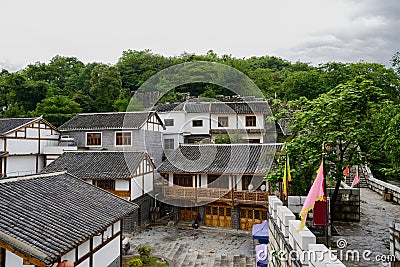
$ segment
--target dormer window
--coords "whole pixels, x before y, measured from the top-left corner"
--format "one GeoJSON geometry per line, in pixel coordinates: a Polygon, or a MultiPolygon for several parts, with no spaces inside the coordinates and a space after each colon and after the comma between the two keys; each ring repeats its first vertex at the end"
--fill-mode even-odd
{"type": "Polygon", "coordinates": [[[89,146],[102,146],[102,133],[100,132],[89,132],[87,133],[86,134],[86,145],[89,146]]]}

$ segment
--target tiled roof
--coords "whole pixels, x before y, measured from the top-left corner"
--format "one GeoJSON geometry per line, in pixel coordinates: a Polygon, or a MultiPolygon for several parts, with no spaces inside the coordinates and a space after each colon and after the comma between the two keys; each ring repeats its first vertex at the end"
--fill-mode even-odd
{"type": "Polygon", "coordinates": [[[158,105],[154,108],[157,112],[161,112],[178,111],[182,111],[183,109],[184,103],[168,103],[166,104],[162,104],[158,105]]]}
{"type": "Polygon", "coordinates": [[[220,129],[210,129],[210,134],[258,134],[267,132],[265,130],[265,129],[227,129],[222,128],[220,129]]]}
{"type": "Polygon", "coordinates": [[[249,114],[258,113],[271,114],[268,103],[265,101],[252,101],[248,102],[186,102],[178,104],[162,104],[155,107],[155,110],[159,112],[180,111],[182,110],[191,113],[226,113],[249,114]]]}
{"type": "Polygon", "coordinates": [[[274,156],[276,151],[281,150],[283,144],[231,144],[227,145],[182,145],[177,149],[162,163],[158,169],[159,173],[220,173],[243,174],[265,174],[272,164],[274,156]]]}
{"type": "Polygon", "coordinates": [[[261,101],[259,102],[230,102],[226,103],[222,102],[214,103],[211,104],[211,113],[232,113],[243,114],[262,113],[266,113],[271,114],[268,103],[265,101],[261,101]]]}
{"type": "Polygon", "coordinates": [[[121,179],[130,178],[135,172],[140,163],[147,153],[143,152],[121,151],[116,152],[100,151],[86,151],[82,152],[65,152],[59,157],[42,170],[42,173],[48,173],[61,171],[65,171],[81,179],[121,179]]]}
{"type": "Polygon", "coordinates": [[[184,108],[186,112],[191,113],[209,113],[210,111],[210,103],[206,103],[186,102],[185,106],[184,108]]]}
{"type": "Polygon", "coordinates": [[[79,114],[68,121],[59,127],[58,129],[62,131],[73,130],[92,130],[99,129],[97,130],[106,129],[137,129],[141,127],[145,124],[149,117],[156,113],[154,112],[149,112],[126,112],[104,113],[85,113],[79,114]]]}
{"type": "Polygon", "coordinates": [[[0,180],[0,240],[6,243],[36,259],[49,265],[55,262],[63,255],[84,241],[106,229],[108,226],[134,211],[137,206],[116,196],[80,180],[66,173],[53,173],[53,174],[19,177],[0,180]]]}
{"type": "Polygon", "coordinates": [[[0,135],[2,135],[10,131],[20,127],[26,124],[39,118],[40,117],[35,117],[37,118],[1,118],[0,121],[0,135]]]}

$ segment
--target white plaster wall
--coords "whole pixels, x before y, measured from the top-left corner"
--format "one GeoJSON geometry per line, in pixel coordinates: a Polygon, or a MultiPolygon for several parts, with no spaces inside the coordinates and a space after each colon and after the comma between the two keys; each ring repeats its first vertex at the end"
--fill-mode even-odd
{"type": "Polygon", "coordinates": [[[178,148],[179,144],[183,144],[184,142],[184,138],[182,133],[171,133],[167,134],[163,134],[163,147],[165,152],[171,152],[175,149],[178,148]],[[166,149],[164,145],[164,140],[166,139],[174,139],[174,149],[166,149]]]}
{"type": "Polygon", "coordinates": [[[90,251],[90,240],[88,240],[82,244],[78,247],[78,258],[80,258],[86,254],[90,251]]]}
{"type": "MultiPolygon", "coordinates": [[[[39,132],[37,128],[26,128],[26,137],[29,138],[38,138],[39,136],[38,132],[39,132]]],[[[35,124],[35,127],[37,127],[37,124],[35,124]]]]}
{"type": "Polygon", "coordinates": [[[207,182],[207,174],[201,174],[200,176],[201,182],[201,186],[202,188],[206,188],[208,187],[207,182]]]}
{"type": "Polygon", "coordinates": [[[177,133],[181,133],[183,132],[183,128],[182,128],[185,123],[185,112],[181,111],[171,111],[173,112],[158,113],[162,121],[164,122],[165,119],[173,119],[174,121],[174,125],[172,126],[166,126],[166,130],[163,131],[164,134],[177,133]]]}
{"type": "Polygon", "coordinates": [[[154,184],[153,177],[153,173],[149,173],[145,175],[144,176],[144,189],[145,193],[147,193],[153,191],[153,182],[154,184]]]}
{"type": "Polygon", "coordinates": [[[113,234],[116,234],[119,230],[120,232],[121,222],[121,221],[118,221],[114,223],[114,230],[113,234]]]}
{"type": "Polygon", "coordinates": [[[74,266],[77,267],[89,267],[90,266],[89,263],[89,258],[87,259],[78,265],[74,266]]]}
{"type": "Polygon", "coordinates": [[[93,266],[100,267],[108,267],[116,258],[120,256],[120,235],[118,235],[109,243],[98,251],[93,255],[93,266]]]}
{"type": "Polygon", "coordinates": [[[134,200],[139,197],[142,196],[142,176],[138,176],[131,179],[131,200],[134,200]]]}
{"type": "Polygon", "coordinates": [[[117,179],[115,185],[115,190],[129,190],[129,185],[130,181],[128,180],[121,180],[117,179]]]}
{"type": "Polygon", "coordinates": [[[78,259],[75,258],[75,249],[73,249],[70,251],[66,254],[65,254],[61,257],[61,261],[66,260],[73,262],[74,262],[78,259]]]}
{"type": "Polygon", "coordinates": [[[210,126],[210,117],[209,113],[188,113],[187,115],[186,113],[185,124],[183,128],[185,133],[186,132],[190,132],[192,134],[209,134],[210,126]],[[194,120],[203,120],[203,126],[201,127],[192,127],[192,121],[194,120]]]}
{"type": "Polygon", "coordinates": [[[93,236],[93,248],[96,248],[98,246],[102,243],[102,235],[96,236],[97,235],[93,236]]]}
{"type": "Polygon", "coordinates": [[[6,259],[5,266],[8,267],[34,267],[34,265],[23,265],[23,259],[20,257],[7,250],[6,251],[6,259]]]}
{"type": "Polygon", "coordinates": [[[14,139],[7,139],[7,151],[8,151],[10,155],[17,154],[37,154],[38,152],[38,140],[15,139],[14,139]]]}
{"type": "Polygon", "coordinates": [[[7,159],[7,174],[11,176],[20,175],[24,175],[29,174],[36,173],[36,156],[31,155],[33,156],[9,156],[7,159]]]}

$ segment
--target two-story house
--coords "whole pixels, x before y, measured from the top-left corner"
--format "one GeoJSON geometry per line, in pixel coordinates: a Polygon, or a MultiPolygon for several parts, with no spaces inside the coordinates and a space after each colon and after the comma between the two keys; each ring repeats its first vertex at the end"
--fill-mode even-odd
{"type": "Polygon", "coordinates": [[[145,222],[149,221],[149,216],[153,201],[152,197],[154,188],[155,166],[146,152],[124,151],[79,151],[77,152],[66,152],[47,166],[42,172],[47,173],[66,171],[70,174],[83,180],[90,184],[94,185],[118,196],[138,204],[139,208],[134,214],[135,215],[124,220],[124,230],[129,233],[137,226],[141,225],[145,222]]]}
{"type": "Polygon", "coordinates": [[[192,221],[199,215],[202,223],[209,226],[216,226],[237,229],[250,230],[253,224],[261,222],[267,218],[268,186],[263,179],[270,169],[276,152],[282,149],[282,144],[204,144],[200,145],[180,145],[163,163],[157,170],[163,176],[164,182],[162,186],[163,198],[166,203],[175,206],[176,219],[187,221],[192,221]]]}
{"type": "Polygon", "coordinates": [[[35,118],[6,118],[0,119],[0,176],[14,176],[38,173],[46,164],[46,155],[43,153],[46,146],[58,145],[59,133],[55,127],[41,117],[37,117],[35,118]]]}
{"type": "Polygon", "coordinates": [[[65,172],[0,179],[0,200],[2,207],[0,211],[0,267],[56,267],[60,261],[67,260],[73,263],[75,267],[98,267],[121,266],[122,254],[122,241],[123,217],[130,216],[137,209],[136,205],[87,183],[65,172]]]}
{"type": "Polygon", "coordinates": [[[157,166],[161,164],[163,151],[162,142],[162,133],[164,125],[157,113],[153,111],[146,112],[120,112],[98,113],[85,113],[79,114],[58,128],[63,138],[73,139],[79,150],[99,150],[122,151],[146,151],[157,166]]]}
{"type": "Polygon", "coordinates": [[[192,144],[207,139],[214,141],[221,135],[230,135],[233,139],[236,135],[241,143],[273,143],[276,139],[275,123],[266,123],[266,118],[272,114],[267,101],[254,101],[250,102],[187,102],[176,104],[163,104],[155,107],[167,129],[163,133],[164,145],[165,153],[168,155],[182,143],[192,144]]]}

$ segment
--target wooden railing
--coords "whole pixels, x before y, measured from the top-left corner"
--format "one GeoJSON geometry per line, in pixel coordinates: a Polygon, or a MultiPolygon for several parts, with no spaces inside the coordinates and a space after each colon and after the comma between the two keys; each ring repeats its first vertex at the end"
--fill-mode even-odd
{"type": "Polygon", "coordinates": [[[233,199],[232,196],[232,190],[227,189],[213,188],[199,188],[176,186],[165,186],[164,189],[164,199],[184,199],[201,201],[210,200],[220,200],[240,202],[244,203],[249,202],[249,203],[256,202],[266,202],[268,199],[268,192],[261,191],[233,190],[233,199]]]}

